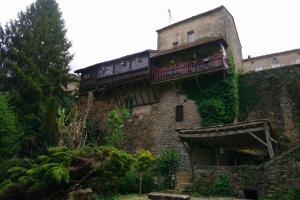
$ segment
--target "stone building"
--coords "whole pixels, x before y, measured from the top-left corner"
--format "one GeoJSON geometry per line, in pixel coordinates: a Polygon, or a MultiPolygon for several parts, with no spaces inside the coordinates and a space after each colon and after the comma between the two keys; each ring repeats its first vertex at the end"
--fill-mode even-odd
{"type": "Polygon", "coordinates": [[[298,64],[300,64],[300,49],[292,49],[294,50],[290,50],[276,53],[270,54],[254,57],[250,57],[250,56],[246,59],[243,60],[243,72],[247,73],[248,72],[254,71],[258,71],[275,68],[298,64]]]}
{"type": "Polygon", "coordinates": [[[188,98],[181,91],[181,80],[192,80],[194,85],[198,85],[201,78],[207,74],[220,73],[225,76],[228,71],[227,58],[227,49],[232,49],[234,60],[238,67],[241,67],[242,59],[241,46],[238,35],[232,15],[223,6],[170,25],[157,31],[158,35],[157,51],[149,50],[129,55],[116,59],[96,64],[76,71],[81,74],[80,93],[83,95],[90,91],[94,92],[96,100],[120,106],[126,106],[133,113],[125,126],[126,137],[123,147],[133,152],[143,148],[148,149],[157,154],[166,149],[176,149],[181,155],[181,169],[190,169],[190,164],[188,154],[181,141],[176,130],[186,128],[197,127],[201,126],[201,117],[198,111],[198,108],[194,101],[188,98]]]}

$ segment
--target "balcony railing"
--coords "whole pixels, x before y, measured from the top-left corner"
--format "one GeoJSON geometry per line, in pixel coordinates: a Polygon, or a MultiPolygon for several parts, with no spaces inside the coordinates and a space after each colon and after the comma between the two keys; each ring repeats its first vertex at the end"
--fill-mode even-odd
{"type": "Polygon", "coordinates": [[[152,69],[152,83],[159,82],[161,82],[174,79],[182,78],[195,75],[216,71],[228,68],[226,58],[223,54],[217,54],[217,55],[206,57],[208,58],[197,59],[193,61],[189,62],[172,65],[158,68],[154,69],[152,69]]]}

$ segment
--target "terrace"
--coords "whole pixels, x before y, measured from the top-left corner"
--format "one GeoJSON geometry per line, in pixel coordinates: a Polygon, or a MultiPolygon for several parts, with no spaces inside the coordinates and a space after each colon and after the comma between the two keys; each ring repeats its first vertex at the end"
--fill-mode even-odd
{"type": "Polygon", "coordinates": [[[158,68],[154,68],[151,75],[152,79],[151,78],[152,83],[159,83],[167,81],[190,77],[212,72],[223,70],[227,70],[228,68],[226,57],[226,56],[220,53],[212,56],[206,57],[207,58],[195,59],[194,61],[179,63],[158,68]]]}
{"type": "Polygon", "coordinates": [[[225,49],[227,46],[226,42],[220,38],[204,38],[200,40],[186,45],[177,46],[169,50],[157,52],[151,59],[151,74],[150,78],[152,84],[156,84],[188,78],[194,76],[198,76],[203,74],[215,72],[220,71],[227,71],[228,69],[226,51],[225,49]]]}

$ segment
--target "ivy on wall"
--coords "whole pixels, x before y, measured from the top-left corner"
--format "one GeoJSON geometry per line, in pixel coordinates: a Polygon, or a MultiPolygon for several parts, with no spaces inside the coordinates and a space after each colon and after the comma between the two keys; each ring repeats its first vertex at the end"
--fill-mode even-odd
{"type": "Polygon", "coordinates": [[[236,68],[231,50],[228,50],[228,60],[229,72],[225,76],[221,73],[215,73],[203,76],[199,79],[200,85],[200,90],[195,81],[190,80],[183,82],[182,86],[183,88],[183,93],[190,99],[194,100],[198,107],[198,111],[202,118],[202,126],[208,126],[232,123],[237,115],[239,110],[238,78],[238,76],[236,68]]]}

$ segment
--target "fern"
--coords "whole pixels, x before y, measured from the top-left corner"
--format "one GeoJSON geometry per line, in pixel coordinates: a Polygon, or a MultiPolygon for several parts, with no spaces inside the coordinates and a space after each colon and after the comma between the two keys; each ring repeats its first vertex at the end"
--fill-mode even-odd
{"type": "Polygon", "coordinates": [[[48,174],[55,183],[60,184],[64,183],[68,183],[70,178],[69,171],[67,168],[61,165],[59,166],[58,166],[51,168],[48,172],[48,174]]]}

